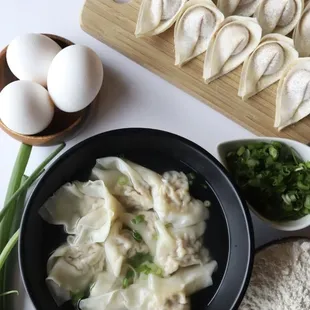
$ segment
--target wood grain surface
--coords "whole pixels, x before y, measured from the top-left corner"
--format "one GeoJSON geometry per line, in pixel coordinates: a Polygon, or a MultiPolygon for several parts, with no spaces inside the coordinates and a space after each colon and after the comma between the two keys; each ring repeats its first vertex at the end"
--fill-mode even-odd
{"type": "MultiPolygon", "coordinates": [[[[247,129],[258,135],[265,136],[276,136],[294,139],[304,143],[310,142],[310,117],[306,118],[298,123],[279,132],[273,127],[275,111],[275,98],[277,83],[266,89],[246,102],[242,101],[237,95],[241,70],[241,66],[225,76],[206,86],[202,78],[204,54],[194,59],[183,67],[179,68],[174,65],[173,27],[164,33],[154,37],[136,38],[134,34],[138,12],[141,0],[133,0],[127,3],[118,3],[113,0],[86,0],[81,13],[80,23],[83,30],[156,74],[210,106],[247,129]]],[[[180,101],[180,105],[189,103],[180,101]]]]}

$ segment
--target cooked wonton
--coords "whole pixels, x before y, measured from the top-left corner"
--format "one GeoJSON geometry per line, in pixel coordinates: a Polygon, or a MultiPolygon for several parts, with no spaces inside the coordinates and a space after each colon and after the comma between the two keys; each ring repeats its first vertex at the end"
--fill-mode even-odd
{"type": "Polygon", "coordinates": [[[99,198],[91,196],[85,195],[81,192],[77,186],[77,181],[72,183],[68,183],[64,185],[59,189],[55,193],[52,197],[50,197],[39,211],[39,212],[43,219],[52,224],[59,225],[64,225],[65,229],[67,233],[71,234],[75,233],[77,225],[80,219],[90,212],[97,209],[102,207],[104,203],[103,198],[99,198]]]}
{"type": "Polygon", "coordinates": [[[148,252],[147,246],[142,242],[136,242],[130,233],[125,230],[122,231],[123,222],[117,221],[113,224],[110,233],[104,244],[106,254],[106,258],[108,267],[116,277],[120,275],[123,265],[126,259],[131,257],[137,252],[141,253],[148,252]]]}
{"type": "Polygon", "coordinates": [[[143,210],[149,210],[153,208],[161,220],[165,223],[170,223],[175,227],[181,227],[190,226],[208,218],[209,214],[202,201],[195,199],[190,196],[189,189],[188,180],[185,174],[174,171],[165,173],[162,177],[156,173],[132,162],[115,157],[109,157],[102,159],[98,159],[96,166],[92,173],[93,178],[99,178],[102,180],[106,179],[105,173],[109,171],[117,171],[122,173],[121,179],[114,184],[110,184],[109,190],[118,197],[118,198],[125,206],[143,210]]]}
{"type": "Polygon", "coordinates": [[[71,234],[68,238],[69,244],[79,244],[89,242],[104,242],[109,233],[111,225],[115,219],[119,216],[122,211],[122,206],[109,192],[102,181],[90,181],[85,183],[75,182],[72,184],[66,184],[57,191],[43,206],[39,212],[42,217],[51,224],[64,225],[67,232],[71,234]]]}
{"type": "Polygon", "coordinates": [[[121,288],[122,286],[120,279],[113,274],[105,270],[98,274],[94,283],[91,287],[90,292],[90,297],[94,297],[102,295],[121,288]]]}
{"type": "Polygon", "coordinates": [[[190,197],[188,180],[185,174],[174,171],[163,174],[163,184],[154,195],[154,209],[162,222],[171,224],[175,227],[184,227],[193,225],[201,221],[206,220],[209,216],[209,211],[204,205],[202,201],[190,197]]]}
{"type": "Polygon", "coordinates": [[[106,186],[108,187],[112,194],[116,195],[121,202],[126,206],[147,210],[153,208],[152,192],[151,194],[152,187],[143,178],[128,162],[116,157],[107,157],[102,159],[98,159],[95,167],[92,172],[92,177],[103,180],[108,178],[106,174],[112,175],[113,177],[109,184],[105,181],[106,186]]]}
{"type": "Polygon", "coordinates": [[[47,271],[48,276],[46,280],[49,288],[57,304],[59,305],[71,298],[71,294],[76,294],[85,292],[93,282],[99,272],[103,270],[105,262],[104,248],[98,244],[89,244],[87,245],[74,246],[64,245],[58,248],[48,260],[47,271]]]}
{"type": "Polygon", "coordinates": [[[155,222],[157,219],[156,213],[151,211],[138,211],[140,212],[130,213],[124,213],[121,218],[125,225],[129,227],[129,228],[138,232],[141,236],[143,240],[148,247],[150,251],[150,252],[153,256],[155,255],[157,239],[158,236],[157,231],[155,227],[155,222]],[[134,218],[135,220],[136,216],[143,216],[143,221],[140,223],[134,223],[134,218]]]}
{"type": "Polygon", "coordinates": [[[167,228],[161,221],[156,220],[155,225],[158,235],[156,246],[156,250],[154,258],[154,262],[163,269],[163,275],[167,276],[173,273],[181,267],[185,267],[193,265],[207,263],[210,259],[208,253],[203,249],[201,237],[204,233],[206,226],[205,222],[203,221],[191,227],[181,228],[177,229],[173,228],[167,228]]]}
{"type": "Polygon", "coordinates": [[[172,276],[168,278],[161,278],[155,275],[149,275],[147,279],[141,278],[134,284],[125,290],[116,290],[111,293],[91,298],[84,299],[80,303],[81,310],[91,310],[114,309],[120,310],[124,309],[133,310],[184,310],[190,308],[189,301],[187,297],[196,292],[211,285],[212,285],[212,275],[217,267],[216,261],[212,261],[205,265],[185,268],[177,272],[172,276]]]}
{"type": "Polygon", "coordinates": [[[120,294],[121,290],[114,290],[112,291],[102,295],[85,299],[81,300],[79,304],[79,308],[82,310],[127,310],[129,309],[125,307],[122,295],[120,294]]]}

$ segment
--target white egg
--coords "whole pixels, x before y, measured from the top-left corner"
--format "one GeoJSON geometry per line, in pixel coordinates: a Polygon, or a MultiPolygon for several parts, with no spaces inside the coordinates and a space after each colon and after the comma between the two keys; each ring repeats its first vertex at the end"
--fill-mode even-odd
{"type": "Polygon", "coordinates": [[[29,81],[16,81],[7,85],[0,93],[0,119],[8,128],[20,134],[28,135],[32,135],[40,132],[47,128],[52,120],[54,113],[54,105],[46,89],[42,86],[36,83],[29,81]]]}
{"type": "Polygon", "coordinates": [[[54,41],[48,37],[40,34],[30,33],[28,34],[22,35],[14,39],[9,45],[7,49],[6,57],[9,68],[16,77],[21,80],[27,80],[35,82],[45,86],[47,85],[47,74],[52,61],[57,54],[61,51],[61,47],[54,41]]]}
{"type": "Polygon", "coordinates": [[[47,84],[50,95],[55,105],[61,110],[67,112],[75,112],[83,109],[93,101],[99,92],[103,81],[104,72],[102,64],[100,59],[95,52],[86,46],[78,45],[72,45],[62,50],[54,59],[49,70],[47,84]]]}

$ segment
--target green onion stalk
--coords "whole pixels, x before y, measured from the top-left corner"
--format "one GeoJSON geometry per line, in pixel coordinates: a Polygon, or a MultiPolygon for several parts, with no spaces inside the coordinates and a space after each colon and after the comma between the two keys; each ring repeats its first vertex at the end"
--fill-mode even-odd
{"type": "Polygon", "coordinates": [[[29,177],[24,175],[32,150],[32,146],[21,144],[12,172],[3,208],[0,212],[0,309],[7,309],[6,303],[7,303],[6,297],[9,295],[18,293],[17,291],[13,290],[8,291],[8,283],[10,272],[10,264],[7,263],[11,260],[10,255],[18,240],[19,236],[19,230],[21,214],[23,210],[27,193],[28,190],[31,186],[44,171],[45,166],[65,147],[64,142],[40,164],[29,177]]]}

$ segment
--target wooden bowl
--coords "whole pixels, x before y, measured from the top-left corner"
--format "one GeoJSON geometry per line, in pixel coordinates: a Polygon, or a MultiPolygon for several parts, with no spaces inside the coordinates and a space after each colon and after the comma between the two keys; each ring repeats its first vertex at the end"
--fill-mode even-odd
{"type": "MultiPolygon", "coordinates": [[[[96,99],[87,107],[80,111],[72,113],[67,113],[62,111],[55,107],[55,113],[51,124],[43,131],[34,135],[22,135],[11,130],[0,121],[0,128],[13,138],[23,143],[34,146],[51,145],[59,143],[63,141],[68,137],[73,135],[83,124],[89,115],[93,104],[96,100],[96,99]]],[[[7,46],[0,52],[0,91],[7,85],[12,82],[18,80],[9,69],[6,59],[7,46]]],[[[49,34],[44,34],[55,41],[57,43],[63,48],[74,44],[74,43],[60,36],[49,34]]]]}

